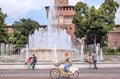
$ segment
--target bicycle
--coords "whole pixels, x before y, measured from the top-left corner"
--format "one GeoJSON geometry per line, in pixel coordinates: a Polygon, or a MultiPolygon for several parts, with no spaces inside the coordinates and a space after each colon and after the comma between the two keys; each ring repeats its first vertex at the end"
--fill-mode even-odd
{"type": "Polygon", "coordinates": [[[50,71],[50,77],[53,79],[58,79],[62,76],[67,76],[72,79],[77,79],[79,75],[79,69],[75,67],[71,66],[69,68],[70,73],[68,75],[67,71],[66,73],[62,67],[59,66],[61,65],[57,63],[56,65],[55,63],[55,68],[52,68],[50,71]]]}

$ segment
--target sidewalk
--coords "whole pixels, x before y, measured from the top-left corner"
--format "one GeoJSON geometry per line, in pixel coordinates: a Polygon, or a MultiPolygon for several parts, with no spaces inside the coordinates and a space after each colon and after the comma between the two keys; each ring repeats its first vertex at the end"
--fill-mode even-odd
{"type": "MultiPolygon", "coordinates": [[[[0,69],[27,69],[27,66],[25,65],[23,64],[25,63],[0,63],[0,69]]],[[[120,67],[120,62],[98,62],[97,65],[98,68],[107,68],[116,67],[120,67]]],[[[50,69],[55,67],[53,62],[39,62],[37,63],[35,68],[38,69],[50,69]]],[[[80,68],[90,68],[90,66],[87,62],[73,62],[73,66],[80,68]]],[[[94,66],[92,65],[91,65],[92,68],[94,66]]],[[[63,65],[62,64],[62,66],[63,66],[63,65]]]]}

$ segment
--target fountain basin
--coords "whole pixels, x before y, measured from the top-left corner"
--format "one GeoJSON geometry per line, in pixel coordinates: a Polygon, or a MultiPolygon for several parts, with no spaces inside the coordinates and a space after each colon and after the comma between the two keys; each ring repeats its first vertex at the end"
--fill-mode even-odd
{"type": "Polygon", "coordinates": [[[80,60],[80,55],[77,50],[73,49],[56,49],[56,50],[48,48],[41,48],[35,49],[37,48],[33,49],[28,49],[28,50],[28,54],[26,49],[23,50],[21,54],[22,58],[22,59],[26,59],[26,56],[30,57],[31,56],[34,54],[37,56],[38,61],[57,61],[65,59],[64,58],[64,54],[65,52],[69,52],[69,53],[71,60],[75,60],[73,61],[78,60],[80,60]]]}

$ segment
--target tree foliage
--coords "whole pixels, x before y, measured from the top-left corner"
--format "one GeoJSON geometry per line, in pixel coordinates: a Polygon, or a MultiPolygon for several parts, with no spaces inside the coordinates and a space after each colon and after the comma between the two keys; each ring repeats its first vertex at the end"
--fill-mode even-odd
{"type": "Polygon", "coordinates": [[[96,9],[94,6],[88,7],[87,4],[82,2],[78,2],[75,6],[75,11],[76,13],[73,18],[73,23],[74,23],[76,27],[75,31],[75,35],[79,38],[85,37],[85,42],[88,44],[94,44],[94,50],[95,48],[96,43],[104,43],[102,42],[106,41],[107,37],[108,30],[109,32],[115,25],[114,18],[115,20],[115,14],[117,10],[117,9],[119,6],[116,1],[115,3],[114,0],[105,0],[105,2],[101,5],[99,9],[96,9]]]}
{"type": "Polygon", "coordinates": [[[4,43],[7,42],[7,31],[5,23],[5,18],[8,16],[2,12],[1,7],[0,9],[0,43],[4,43]]]}
{"type": "Polygon", "coordinates": [[[12,25],[15,27],[15,30],[19,31],[21,35],[23,35],[27,37],[27,41],[26,39],[25,43],[28,43],[28,37],[29,35],[34,33],[35,30],[39,28],[39,23],[35,21],[28,18],[29,19],[23,19],[25,18],[21,19],[19,20],[21,21],[14,21],[16,22],[12,25]]]}
{"type": "Polygon", "coordinates": [[[34,33],[35,30],[39,28],[39,23],[35,21],[28,18],[29,19],[23,19],[25,18],[21,19],[19,20],[21,21],[15,21],[13,25],[15,29],[14,34],[14,44],[16,44],[16,49],[20,49],[25,46],[28,42],[29,35],[34,33]]]}
{"type": "Polygon", "coordinates": [[[23,19],[25,18],[21,19],[19,20],[21,21],[14,21],[16,22],[12,25],[16,28],[14,29],[21,31],[21,33],[25,35],[25,36],[29,36],[29,34],[33,34],[36,28],[37,30],[39,27],[39,23],[35,21],[28,18],[29,19],[23,19]]]}

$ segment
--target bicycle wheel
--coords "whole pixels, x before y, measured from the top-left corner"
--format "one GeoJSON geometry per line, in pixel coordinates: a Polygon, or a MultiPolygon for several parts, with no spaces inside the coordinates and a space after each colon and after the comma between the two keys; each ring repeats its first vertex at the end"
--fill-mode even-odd
{"type": "Polygon", "coordinates": [[[77,79],[79,75],[79,73],[80,72],[76,71],[75,72],[69,75],[71,79],[77,79]]]}
{"type": "Polygon", "coordinates": [[[50,70],[50,77],[53,79],[59,79],[60,75],[60,73],[59,69],[55,68],[54,68],[50,70]]]}

